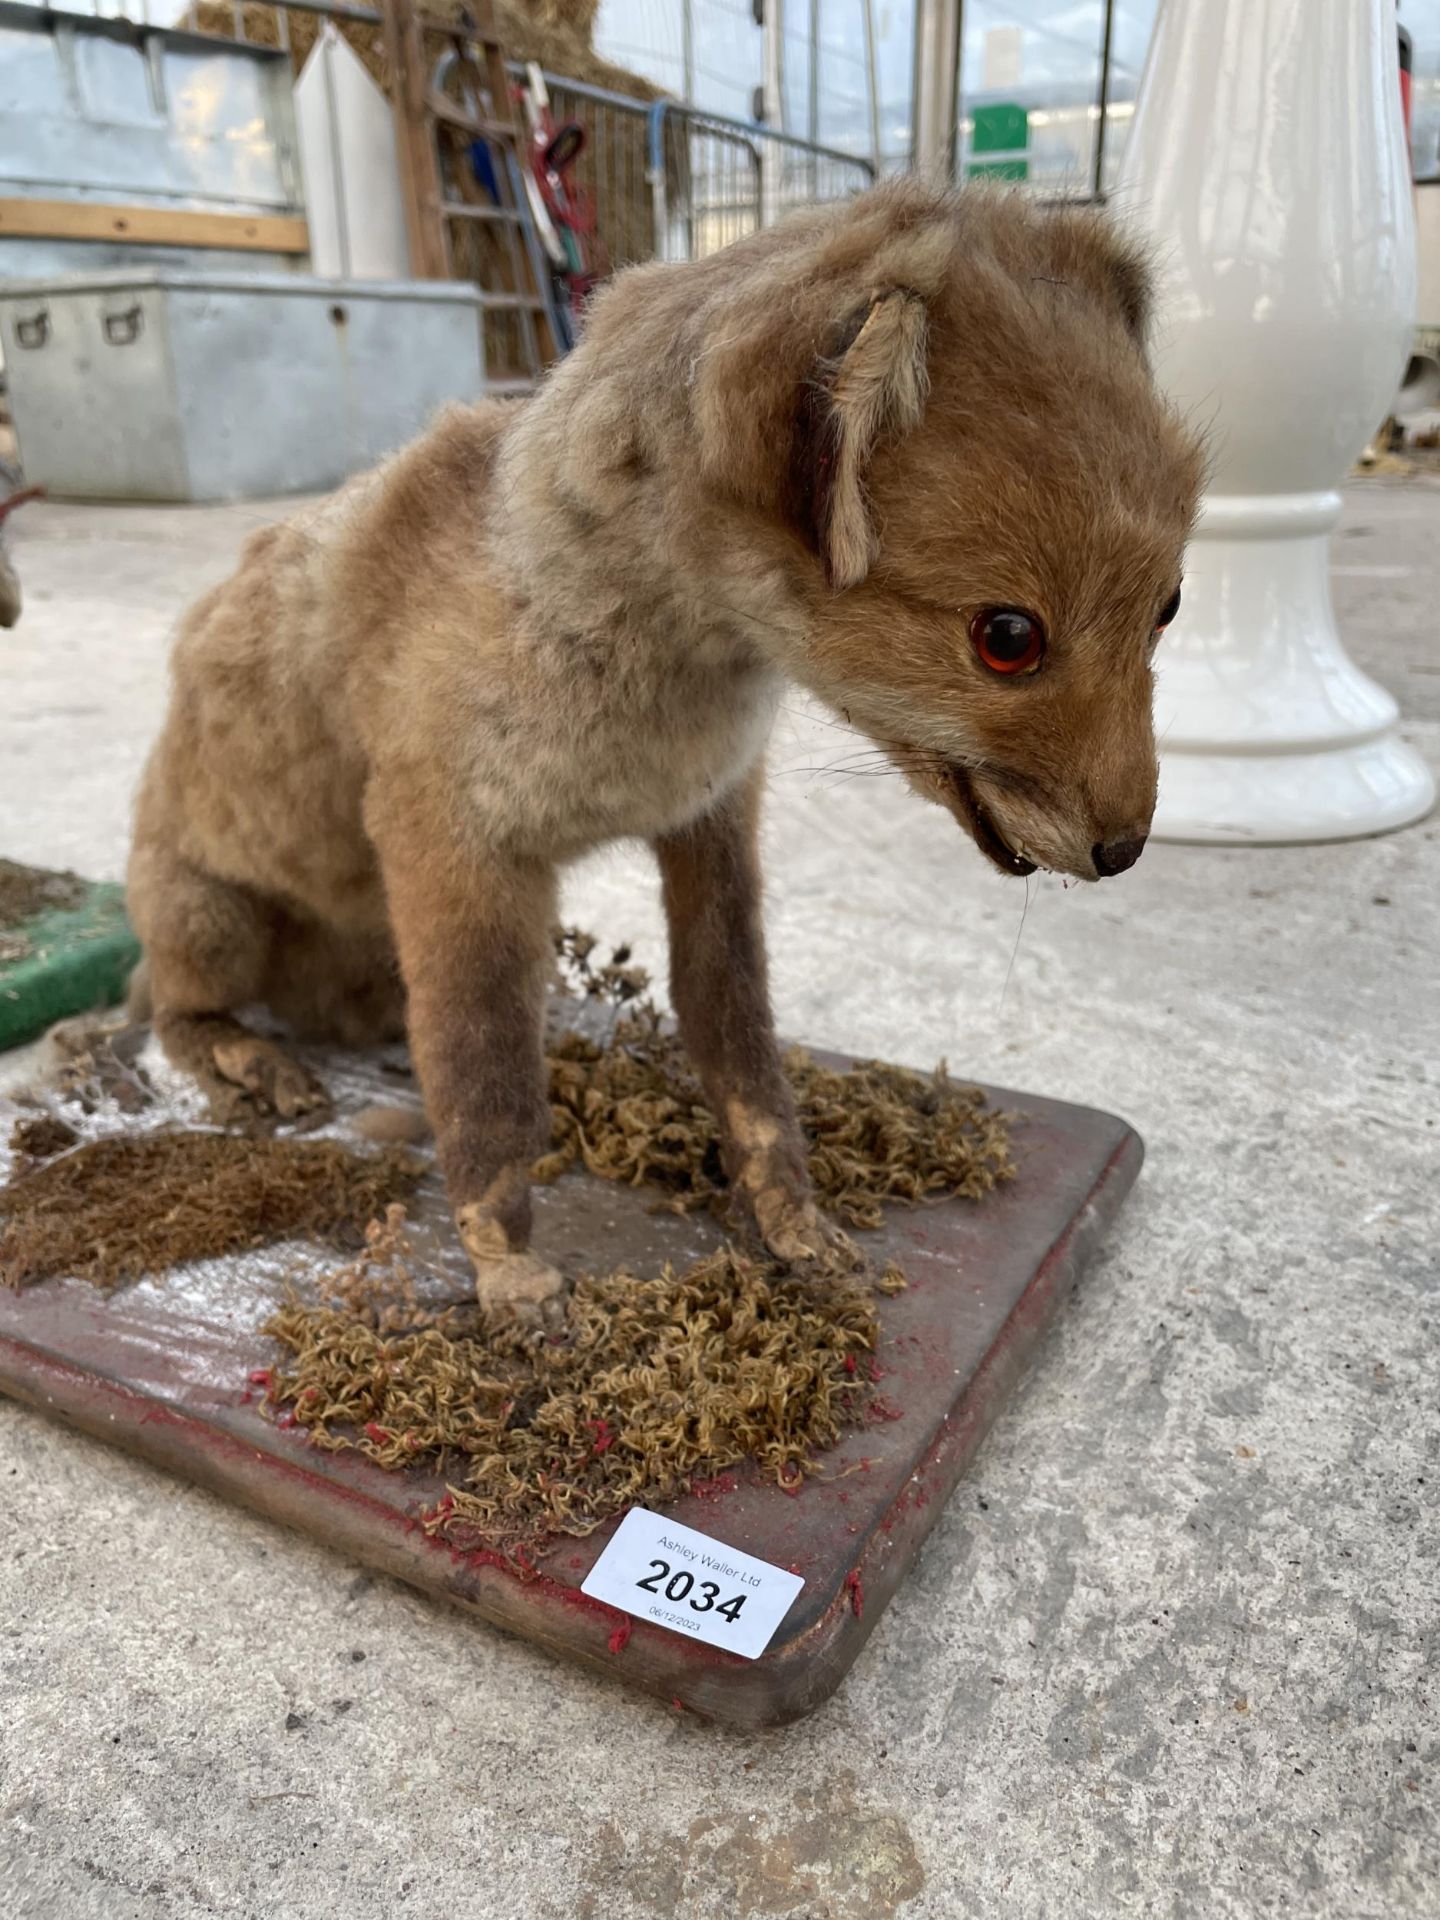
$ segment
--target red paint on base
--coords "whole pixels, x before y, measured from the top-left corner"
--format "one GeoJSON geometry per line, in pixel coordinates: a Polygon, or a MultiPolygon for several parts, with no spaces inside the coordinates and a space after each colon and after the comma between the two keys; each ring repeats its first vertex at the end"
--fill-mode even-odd
{"type": "Polygon", "coordinates": [[[702,1499],[714,1499],[732,1493],[739,1484],[736,1474],[726,1471],[709,1479],[693,1482],[689,1490],[691,1497],[702,1499]]]}

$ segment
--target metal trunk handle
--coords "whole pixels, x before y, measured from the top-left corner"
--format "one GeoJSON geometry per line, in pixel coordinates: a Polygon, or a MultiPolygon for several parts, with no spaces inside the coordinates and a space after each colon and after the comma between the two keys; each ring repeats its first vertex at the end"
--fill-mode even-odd
{"type": "Polygon", "coordinates": [[[32,315],[17,317],[15,331],[17,344],[24,349],[42,348],[49,336],[50,320],[48,309],[43,307],[32,315]]]}
{"type": "Polygon", "coordinates": [[[143,327],[143,316],[141,307],[138,303],[120,312],[104,314],[102,321],[103,333],[107,342],[114,345],[121,346],[133,343],[139,336],[143,327]]]}

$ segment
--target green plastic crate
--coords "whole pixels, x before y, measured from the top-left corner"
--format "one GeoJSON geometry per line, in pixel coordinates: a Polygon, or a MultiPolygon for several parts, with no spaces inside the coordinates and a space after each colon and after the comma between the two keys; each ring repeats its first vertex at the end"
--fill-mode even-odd
{"type": "Polygon", "coordinates": [[[16,1046],[36,1037],[57,1020],[120,1001],[141,951],[126,917],[122,886],[82,881],[75,876],[27,868],[0,859],[0,1050],[16,1046]],[[5,901],[26,893],[36,896],[33,909],[21,915],[5,912],[5,901]]]}

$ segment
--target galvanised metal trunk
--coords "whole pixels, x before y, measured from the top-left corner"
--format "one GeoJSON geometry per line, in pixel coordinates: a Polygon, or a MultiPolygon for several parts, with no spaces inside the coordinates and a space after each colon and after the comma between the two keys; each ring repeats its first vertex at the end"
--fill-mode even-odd
{"type": "Polygon", "coordinates": [[[56,495],[96,499],[218,501],[327,489],[413,438],[443,403],[478,398],[484,383],[480,295],[469,285],[429,282],[339,282],[294,275],[209,274],[147,267],[12,284],[0,291],[0,331],[12,413],[27,481],[56,495]]]}

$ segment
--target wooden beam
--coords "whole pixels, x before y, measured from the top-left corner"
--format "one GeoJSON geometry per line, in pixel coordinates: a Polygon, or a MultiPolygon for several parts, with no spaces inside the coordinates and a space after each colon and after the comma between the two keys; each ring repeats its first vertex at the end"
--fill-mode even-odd
{"type": "Polygon", "coordinates": [[[384,44],[391,105],[396,125],[398,155],[412,273],[419,279],[448,279],[452,273],[441,210],[444,195],[433,131],[425,110],[426,83],[423,38],[413,0],[382,0],[384,44]]]}
{"type": "Polygon", "coordinates": [[[112,242],[304,255],[310,250],[307,221],[300,216],[232,214],[125,204],[6,197],[0,199],[0,236],[112,242]]]}

